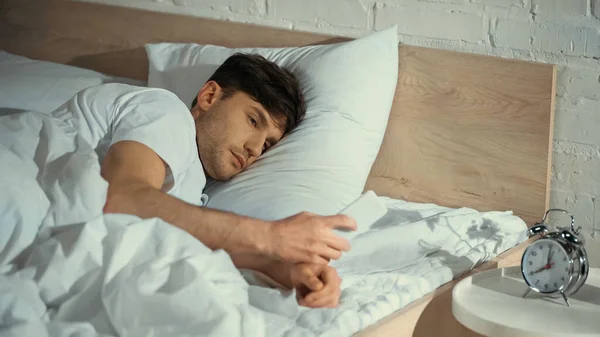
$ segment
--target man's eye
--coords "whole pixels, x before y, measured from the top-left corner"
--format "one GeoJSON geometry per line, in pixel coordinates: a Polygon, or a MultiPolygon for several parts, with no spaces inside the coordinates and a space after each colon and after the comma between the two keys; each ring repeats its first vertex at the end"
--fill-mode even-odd
{"type": "Polygon", "coordinates": [[[254,118],[250,117],[250,121],[253,126],[255,127],[257,126],[257,122],[254,118]]]}

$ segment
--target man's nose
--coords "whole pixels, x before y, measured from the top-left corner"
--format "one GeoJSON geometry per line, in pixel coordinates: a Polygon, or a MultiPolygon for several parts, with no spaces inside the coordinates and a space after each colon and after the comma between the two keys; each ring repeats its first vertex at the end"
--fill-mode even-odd
{"type": "Polygon", "coordinates": [[[246,149],[249,155],[249,157],[253,157],[255,158],[259,157],[262,153],[263,145],[264,141],[258,140],[253,140],[246,143],[246,149]]]}

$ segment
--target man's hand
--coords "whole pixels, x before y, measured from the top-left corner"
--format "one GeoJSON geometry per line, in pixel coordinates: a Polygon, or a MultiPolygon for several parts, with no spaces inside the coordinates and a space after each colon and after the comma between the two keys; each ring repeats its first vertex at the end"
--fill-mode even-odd
{"type": "Polygon", "coordinates": [[[341,293],[340,285],[341,281],[335,269],[327,265],[319,264],[310,264],[302,263],[291,266],[290,275],[292,285],[296,290],[299,305],[315,308],[320,308],[325,307],[334,308],[339,304],[339,300],[341,293]]]}
{"type": "Polygon", "coordinates": [[[287,262],[298,263],[327,264],[331,259],[336,260],[341,257],[342,252],[351,249],[348,241],[334,234],[333,229],[341,229],[356,230],[356,222],[351,218],[345,215],[319,216],[310,213],[304,212],[293,216],[274,222],[267,231],[266,242],[266,254],[287,262]]]}

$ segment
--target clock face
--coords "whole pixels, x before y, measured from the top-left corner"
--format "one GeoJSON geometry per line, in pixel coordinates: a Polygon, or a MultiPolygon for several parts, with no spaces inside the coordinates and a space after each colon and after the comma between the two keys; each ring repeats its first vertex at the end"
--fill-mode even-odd
{"type": "Polygon", "coordinates": [[[570,279],[570,272],[572,267],[567,253],[559,243],[550,239],[540,239],[531,244],[525,251],[522,261],[522,269],[525,279],[530,286],[541,293],[551,293],[563,290],[563,286],[567,285],[570,279]]]}

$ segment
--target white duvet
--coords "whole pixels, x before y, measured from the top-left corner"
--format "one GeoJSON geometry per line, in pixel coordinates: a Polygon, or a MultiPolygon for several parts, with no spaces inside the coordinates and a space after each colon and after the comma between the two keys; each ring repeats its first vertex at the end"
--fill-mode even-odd
{"type": "Polygon", "coordinates": [[[526,227],[522,221],[508,212],[481,213],[470,209],[451,209],[384,198],[389,210],[386,216],[352,241],[352,250],[334,264],[343,278],[341,303],[336,309],[308,309],[297,306],[293,294],[250,284],[233,265],[228,255],[222,251],[212,251],[190,235],[158,219],[141,220],[133,215],[101,215],[107,184],[100,176],[98,160],[94,151],[67,126],[45,115],[26,113],[0,116],[0,292],[0,336],[229,336],[349,336],[428,293],[482,261],[489,259],[524,240],[526,227]]]}

